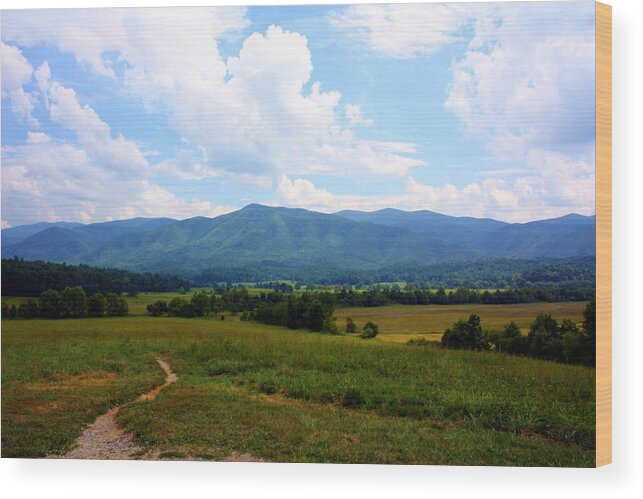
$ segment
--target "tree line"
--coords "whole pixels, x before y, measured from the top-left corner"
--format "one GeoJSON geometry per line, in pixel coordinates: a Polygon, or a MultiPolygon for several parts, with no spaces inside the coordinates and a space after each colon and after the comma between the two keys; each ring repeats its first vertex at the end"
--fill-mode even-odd
{"type": "Polygon", "coordinates": [[[255,310],[245,311],[241,316],[242,320],[254,321],[266,324],[285,326],[291,329],[307,329],[311,331],[337,334],[338,330],[335,324],[334,307],[333,303],[323,302],[316,298],[313,293],[305,293],[300,295],[291,294],[285,295],[281,293],[281,298],[278,302],[264,301],[255,310]]]}
{"type": "Polygon", "coordinates": [[[494,288],[549,287],[571,288],[595,286],[595,257],[522,259],[502,258],[481,258],[472,260],[444,262],[422,265],[401,263],[380,268],[348,268],[344,265],[330,264],[317,267],[263,263],[238,267],[219,267],[184,275],[197,285],[210,286],[228,282],[260,282],[286,280],[297,282],[301,286],[311,283],[326,285],[367,285],[384,282],[401,282],[418,283],[426,289],[465,287],[480,289],[494,288]]]}
{"type": "Polygon", "coordinates": [[[241,320],[259,322],[267,324],[287,326],[292,329],[307,329],[315,331],[337,332],[333,317],[334,307],[330,302],[322,302],[312,293],[306,293],[299,295],[277,292],[263,293],[252,296],[246,288],[233,288],[219,295],[202,291],[193,294],[190,298],[175,297],[169,302],[160,300],[147,306],[147,313],[152,316],[160,316],[164,315],[187,318],[202,317],[224,311],[236,314],[241,313],[241,320]]]}
{"type": "Polygon", "coordinates": [[[365,307],[375,307],[393,304],[416,305],[436,304],[440,305],[473,304],[509,304],[542,302],[587,301],[594,298],[595,294],[594,288],[572,290],[555,288],[551,289],[523,288],[505,290],[483,291],[461,287],[448,291],[441,287],[434,291],[420,289],[402,290],[398,286],[377,288],[363,291],[355,291],[351,289],[341,288],[338,292],[328,293],[327,299],[332,301],[338,306],[365,307]]]}
{"type": "Polygon", "coordinates": [[[90,295],[97,292],[106,293],[129,293],[133,294],[140,291],[159,292],[177,291],[181,288],[189,291],[191,284],[188,280],[173,276],[168,276],[155,273],[137,273],[119,269],[107,268],[99,268],[83,265],[78,266],[38,261],[25,261],[16,257],[12,259],[2,259],[2,293],[6,296],[25,296],[36,297],[48,289],[61,291],[68,287],[80,286],[90,295]]]}
{"type": "Polygon", "coordinates": [[[190,298],[176,297],[169,301],[160,300],[148,305],[147,310],[148,314],[152,316],[159,316],[164,315],[188,318],[207,316],[211,314],[216,314],[220,311],[229,312],[235,314],[255,308],[260,302],[260,296],[251,296],[247,288],[231,288],[220,293],[203,291],[196,292],[190,298]]]}
{"type": "Polygon", "coordinates": [[[564,319],[560,323],[549,314],[540,313],[532,323],[527,334],[522,334],[519,325],[513,321],[506,324],[501,331],[483,330],[479,315],[471,314],[468,320],[459,320],[444,332],[441,342],[442,346],[446,348],[481,350],[494,350],[511,354],[533,357],[567,363],[576,363],[595,366],[596,358],[596,316],[595,301],[590,301],[583,312],[583,320],[580,326],[568,319],[564,319]]]}
{"type": "Polygon", "coordinates": [[[38,299],[29,299],[16,307],[15,303],[10,307],[3,300],[2,307],[2,317],[12,319],[34,319],[38,318],[53,319],[81,318],[88,317],[125,316],[129,311],[127,301],[115,293],[104,293],[96,292],[88,296],[83,288],[79,286],[65,288],[61,291],[50,289],[43,291],[38,299]]]}

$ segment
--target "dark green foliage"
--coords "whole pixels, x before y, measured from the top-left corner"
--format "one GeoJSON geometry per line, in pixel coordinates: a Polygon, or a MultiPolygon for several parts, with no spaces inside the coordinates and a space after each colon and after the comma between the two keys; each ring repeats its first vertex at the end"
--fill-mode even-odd
{"type": "MultiPolygon", "coordinates": [[[[324,300],[323,296],[312,293],[304,293],[300,295],[277,293],[272,292],[268,294],[261,294],[253,299],[255,306],[245,314],[244,319],[269,324],[286,326],[291,329],[307,329],[318,332],[322,331],[337,334],[337,328],[335,324],[334,307],[331,301],[324,300]]],[[[253,306],[248,303],[249,308],[253,306]]]]}
{"type": "Polygon", "coordinates": [[[128,306],[127,302],[124,298],[119,296],[114,293],[108,293],[105,298],[106,298],[106,314],[109,316],[124,316],[128,314],[128,306]]]}
{"type": "Polygon", "coordinates": [[[540,313],[536,318],[530,327],[528,337],[530,346],[529,355],[550,360],[556,360],[563,358],[563,342],[562,340],[563,334],[558,325],[557,321],[549,314],[544,314],[540,313]]]}
{"type": "Polygon", "coordinates": [[[49,289],[41,293],[39,300],[39,308],[40,314],[43,318],[54,319],[62,317],[61,296],[59,292],[55,290],[49,289]]]}
{"type": "Polygon", "coordinates": [[[540,302],[585,301],[594,297],[594,289],[581,290],[545,289],[523,288],[507,290],[486,291],[482,292],[475,290],[461,287],[452,292],[447,293],[444,288],[440,288],[435,292],[429,289],[416,289],[414,285],[407,285],[407,289],[402,291],[399,287],[379,286],[374,286],[370,289],[357,291],[343,287],[330,297],[338,306],[363,307],[374,307],[392,304],[415,305],[425,305],[429,304],[444,305],[453,305],[473,303],[490,304],[507,304],[540,302]]]}
{"type": "Polygon", "coordinates": [[[511,321],[505,325],[501,333],[491,333],[488,335],[490,343],[494,344],[497,351],[518,355],[526,355],[529,351],[529,341],[527,337],[522,335],[520,328],[516,322],[511,321]]]}
{"type": "Polygon", "coordinates": [[[140,291],[160,292],[173,291],[182,286],[189,288],[190,283],[184,279],[175,277],[149,273],[139,274],[123,270],[96,268],[85,265],[76,266],[38,261],[25,261],[15,258],[2,260],[2,291],[4,295],[15,296],[39,296],[44,290],[51,289],[61,291],[65,288],[80,286],[90,295],[96,292],[133,293],[140,291]]]}
{"type": "Polygon", "coordinates": [[[32,299],[22,302],[15,315],[25,319],[43,318],[48,319],[76,319],[85,317],[124,316],[128,314],[128,304],[124,298],[114,293],[109,293],[105,296],[101,293],[95,293],[88,297],[81,286],[65,288],[61,293],[53,289],[49,289],[42,292],[37,302],[32,299]]]}
{"type": "Polygon", "coordinates": [[[8,318],[11,319],[15,319],[17,316],[17,309],[15,305],[12,305],[9,310],[8,314],[8,318]]]}
{"type": "Polygon", "coordinates": [[[150,316],[160,316],[164,314],[168,313],[168,304],[164,301],[160,300],[148,305],[147,306],[147,311],[150,316]]]}
{"type": "Polygon", "coordinates": [[[38,304],[34,299],[30,299],[25,302],[20,304],[18,307],[17,314],[19,318],[26,319],[33,319],[39,316],[38,304]]]}
{"type": "Polygon", "coordinates": [[[306,327],[312,331],[321,332],[324,328],[325,318],[324,311],[322,305],[317,301],[313,301],[308,307],[306,313],[306,327]]]}
{"type": "Polygon", "coordinates": [[[442,346],[449,348],[480,350],[485,350],[489,349],[489,342],[482,330],[479,316],[475,314],[471,314],[468,320],[459,320],[449,329],[444,332],[442,339],[442,346]]]}
{"type": "MultiPolygon", "coordinates": [[[[522,335],[517,324],[512,322],[506,324],[502,332],[491,332],[487,334],[487,338],[497,351],[512,354],[523,355],[560,362],[584,364],[591,366],[595,366],[595,302],[591,301],[587,305],[583,314],[584,318],[583,326],[580,330],[575,322],[567,319],[562,320],[560,324],[549,314],[539,314],[530,326],[528,335],[522,335]]],[[[443,338],[443,342],[450,341],[443,338]]]]}
{"type": "Polygon", "coordinates": [[[3,301],[1,305],[1,314],[2,318],[8,318],[9,313],[10,309],[7,303],[3,301]]]}
{"type": "Polygon", "coordinates": [[[379,327],[374,322],[368,321],[364,326],[361,334],[360,337],[364,339],[369,339],[374,338],[378,335],[379,331],[379,327]]]}
{"type": "Polygon", "coordinates": [[[88,315],[92,317],[101,317],[105,316],[107,303],[105,297],[102,293],[97,292],[91,295],[88,299],[88,315]]]}
{"type": "Polygon", "coordinates": [[[210,295],[204,292],[194,293],[190,301],[192,307],[196,316],[206,316],[210,313],[211,309],[211,299],[210,295]]]}
{"type": "Polygon", "coordinates": [[[69,287],[65,288],[61,294],[61,306],[62,316],[66,318],[79,318],[87,315],[87,297],[85,292],[81,286],[71,288],[69,287]]]}
{"type": "Polygon", "coordinates": [[[349,334],[358,332],[357,331],[357,327],[355,323],[352,318],[348,317],[346,320],[345,332],[349,334]]]}
{"type": "Polygon", "coordinates": [[[176,297],[171,300],[167,307],[168,315],[172,316],[188,318],[195,317],[196,313],[194,308],[192,304],[184,298],[176,297]]]}

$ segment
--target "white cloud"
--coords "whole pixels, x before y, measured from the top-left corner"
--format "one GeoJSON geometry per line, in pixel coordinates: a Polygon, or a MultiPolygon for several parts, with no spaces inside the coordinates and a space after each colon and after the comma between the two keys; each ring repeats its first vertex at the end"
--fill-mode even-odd
{"type": "Polygon", "coordinates": [[[358,44],[383,56],[403,59],[432,54],[446,45],[462,40],[462,30],[467,21],[467,11],[471,12],[471,4],[465,9],[456,4],[370,4],[366,5],[353,5],[341,11],[334,12],[328,19],[334,29],[345,33],[358,44]]]}
{"type": "Polygon", "coordinates": [[[344,112],[347,119],[351,124],[358,125],[364,125],[368,126],[373,125],[374,121],[371,119],[367,119],[363,117],[361,108],[359,105],[347,104],[344,107],[344,112]]]}
{"type": "MultiPolygon", "coordinates": [[[[122,82],[127,90],[142,99],[149,111],[162,110],[189,146],[203,152],[202,166],[211,170],[256,175],[315,172],[407,175],[410,168],[424,165],[423,161],[407,156],[408,146],[397,149],[397,143],[363,141],[341,125],[344,120],[340,92],[323,90],[320,82],[310,82],[313,66],[307,38],[272,25],[263,33],[254,33],[245,39],[237,56],[224,59],[218,48],[218,41],[245,28],[248,23],[243,9],[113,9],[105,10],[55,11],[45,18],[40,11],[33,16],[3,16],[3,37],[27,47],[45,43],[54,44],[101,74],[116,78],[111,63],[116,57],[124,71],[122,82]]],[[[48,79],[42,70],[36,75],[40,86],[48,79]]]]}
{"type": "Polygon", "coordinates": [[[516,159],[535,149],[558,151],[565,149],[577,152],[594,146],[594,66],[593,9],[580,10],[569,26],[557,24],[555,7],[544,10],[518,4],[500,5],[494,15],[479,15],[475,24],[475,35],[463,57],[452,66],[454,76],[445,107],[453,112],[470,131],[484,138],[495,155],[516,159]]]}
{"type": "Polygon", "coordinates": [[[2,150],[2,196],[3,212],[11,211],[11,224],[18,225],[36,220],[60,220],[90,222],[127,218],[136,216],[185,218],[198,215],[214,216],[231,211],[236,207],[224,205],[216,205],[204,200],[180,198],[166,189],[152,183],[133,169],[129,174],[103,167],[82,149],[57,141],[37,141],[18,146],[4,146],[2,150]]]}
{"type": "Polygon", "coordinates": [[[347,209],[371,211],[386,208],[396,208],[409,211],[429,210],[454,216],[488,217],[511,222],[522,222],[561,216],[572,212],[588,215],[594,214],[593,206],[588,206],[586,201],[594,185],[593,169],[586,163],[580,162],[573,164],[566,163],[564,158],[538,154],[532,157],[533,168],[539,171],[532,176],[516,178],[511,182],[501,178],[489,178],[479,182],[473,182],[462,187],[449,183],[438,185],[425,184],[412,177],[407,178],[405,191],[399,195],[375,196],[338,195],[306,179],[298,178],[293,180],[283,175],[276,190],[276,197],[272,204],[306,208],[329,213],[347,209]]]}
{"type": "Polygon", "coordinates": [[[50,137],[46,134],[41,132],[36,132],[28,131],[27,133],[27,137],[26,142],[29,143],[41,143],[48,142],[50,141],[50,137]]]}
{"type": "MultiPolygon", "coordinates": [[[[73,220],[85,222],[143,216],[185,218],[197,215],[214,216],[231,211],[233,207],[225,205],[216,205],[204,200],[182,198],[162,187],[154,184],[148,179],[156,172],[150,166],[136,144],[121,135],[113,136],[110,128],[91,107],[80,105],[73,89],[65,87],[53,79],[48,66],[46,62],[35,72],[39,87],[46,97],[50,118],[77,135],[78,146],[55,140],[41,132],[28,132],[26,142],[20,146],[6,146],[2,148],[2,194],[3,212],[10,205],[11,223],[25,223],[35,220],[73,220]]],[[[191,156],[182,151],[174,160],[159,164],[159,169],[166,171],[170,169],[180,178],[200,178],[202,167],[191,162],[191,156]]]]}
{"type": "MultiPolygon", "coordinates": [[[[120,134],[113,139],[109,125],[100,119],[94,110],[88,106],[81,106],[78,101],[74,90],[60,85],[57,81],[45,80],[44,76],[39,81],[39,85],[44,91],[48,101],[49,112],[51,119],[66,128],[75,132],[79,143],[97,162],[107,168],[118,170],[143,169],[148,167],[148,163],[136,144],[126,139],[120,134]]],[[[49,65],[45,62],[37,71],[39,75],[50,75],[49,65]]]]}
{"type": "Polygon", "coordinates": [[[24,86],[31,81],[33,72],[32,66],[17,47],[0,42],[0,48],[1,70],[2,74],[1,83],[1,93],[2,99],[8,99],[10,103],[10,108],[17,116],[33,125],[37,126],[38,122],[32,117],[32,113],[35,97],[24,90],[24,86]]]}

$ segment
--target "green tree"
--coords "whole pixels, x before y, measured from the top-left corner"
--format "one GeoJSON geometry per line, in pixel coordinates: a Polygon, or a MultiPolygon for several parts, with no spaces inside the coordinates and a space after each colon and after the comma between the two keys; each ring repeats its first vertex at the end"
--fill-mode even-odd
{"type": "Polygon", "coordinates": [[[105,297],[101,292],[97,292],[88,297],[87,305],[88,315],[92,317],[104,317],[106,312],[107,302],[105,297]]]}
{"type": "Polygon", "coordinates": [[[367,339],[374,338],[378,335],[379,331],[379,329],[378,325],[373,322],[369,321],[364,325],[363,330],[360,336],[362,338],[367,339]]]}
{"type": "Polygon", "coordinates": [[[39,300],[39,310],[42,317],[50,319],[56,319],[62,317],[61,302],[61,296],[59,292],[55,290],[49,289],[41,293],[39,300]]]}
{"type": "Polygon", "coordinates": [[[194,310],[194,313],[198,316],[207,316],[211,309],[211,302],[210,298],[208,294],[202,291],[198,293],[194,293],[191,299],[191,304],[194,310]]]}
{"type": "Polygon", "coordinates": [[[1,316],[4,318],[8,318],[9,312],[9,307],[7,303],[3,301],[1,305],[1,316]]]}
{"type": "Polygon", "coordinates": [[[306,327],[312,331],[318,332],[323,330],[325,321],[324,311],[321,305],[318,301],[313,301],[309,306],[307,312],[307,316],[306,327]]]}
{"type": "Polygon", "coordinates": [[[35,319],[38,315],[38,305],[36,301],[32,299],[30,299],[25,302],[20,304],[17,312],[19,317],[25,319],[35,319]]]}
{"type": "Polygon", "coordinates": [[[357,331],[357,327],[355,323],[352,318],[348,317],[346,320],[346,324],[345,329],[346,333],[356,333],[357,331]]]}
{"type": "Polygon", "coordinates": [[[480,317],[475,314],[471,314],[468,320],[457,320],[452,327],[444,332],[442,339],[442,346],[448,348],[470,349],[477,350],[485,350],[489,348],[489,342],[481,327],[480,317]]]}
{"type": "Polygon", "coordinates": [[[171,316],[190,318],[196,315],[193,307],[190,302],[184,299],[179,297],[175,297],[169,302],[168,307],[168,314],[171,316]]]}
{"type": "Polygon", "coordinates": [[[160,300],[155,302],[147,305],[147,311],[150,316],[160,316],[163,314],[168,313],[168,306],[167,302],[160,300]]]}
{"type": "Polygon", "coordinates": [[[15,304],[14,304],[10,306],[8,317],[11,319],[15,319],[17,316],[17,309],[15,304]]]}
{"type": "Polygon", "coordinates": [[[61,309],[64,317],[73,318],[79,318],[87,315],[87,297],[83,288],[79,286],[74,287],[66,287],[61,294],[61,309]]]}
{"type": "Polygon", "coordinates": [[[531,325],[528,336],[529,340],[529,354],[533,356],[539,357],[551,360],[564,360],[563,343],[561,331],[556,320],[549,314],[539,313],[531,325]]]}
{"type": "Polygon", "coordinates": [[[123,298],[114,293],[109,293],[105,296],[106,304],[106,315],[111,316],[124,316],[128,314],[128,306],[127,301],[123,298]]]}

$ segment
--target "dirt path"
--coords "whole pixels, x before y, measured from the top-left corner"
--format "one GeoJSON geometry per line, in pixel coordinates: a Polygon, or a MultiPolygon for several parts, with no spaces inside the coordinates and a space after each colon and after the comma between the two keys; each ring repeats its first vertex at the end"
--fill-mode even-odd
{"type": "MultiPolygon", "coordinates": [[[[75,447],[65,455],[56,457],[68,459],[94,459],[98,460],[111,459],[128,459],[137,453],[142,452],[142,448],[135,443],[132,435],[126,432],[118,426],[116,419],[118,412],[122,406],[118,406],[100,416],[84,430],[81,436],[77,439],[75,447]]],[[[177,381],[177,376],[171,370],[169,365],[161,359],[156,360],[167,375],[165,382],[137,398],[136,402],[153,400],[164,388],[177,381]]]]}

